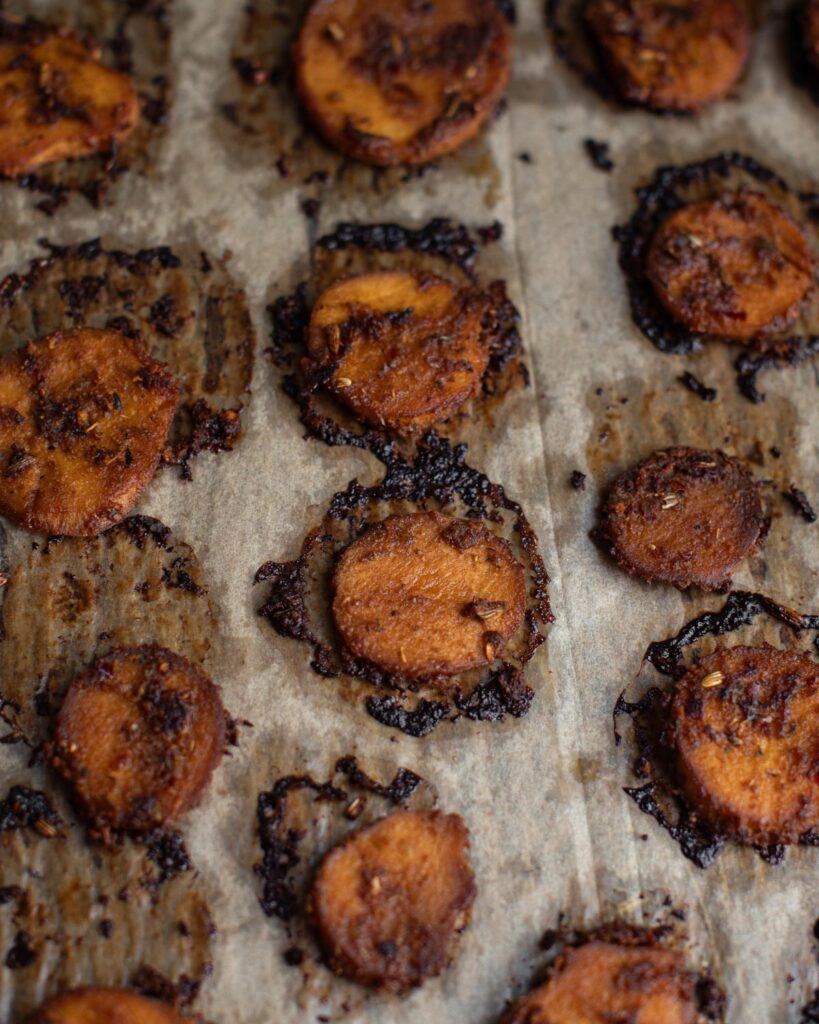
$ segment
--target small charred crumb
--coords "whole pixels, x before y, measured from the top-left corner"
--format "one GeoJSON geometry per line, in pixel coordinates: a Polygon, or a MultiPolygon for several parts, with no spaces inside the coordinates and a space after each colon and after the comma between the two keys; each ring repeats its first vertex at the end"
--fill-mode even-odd
{"type": "Polygon", "coordinates": [[[587,475],[578,470],[574,470],[569,477],[569,485],[575,490],[585,491],[587,475]]]}
{"type": "Polygon", "coordinates": [[[58,835],[64,823],[62,819],[52,807],[45,793],[22,786],[13,786],[4,800],[0,800],[0,833],[25,829],[31,829],[45,838],[52,838],[58,835]]]}
{"type": "Polygon", "coordinates": [[[110,938],[113,933],[114,927],[114,922],[110,919],[106,918],[99,922],[98,927],[99,934],[106,939],[110,938]]]}
{"type": "Polygon", "coordinates": [[[37,953],[32,944],[31,934],[23,930],[18,930],[16,934],[12,945],[6,953],[4,964],[10,970],[23,969],[33,964],[37,958],[37,953]]]}
{"type": "Polygon", "coordinates": [[[477,234],[482,244],[486,245],[494,243],[500,240],[503,236],[503,226],[500,221],[495,220],[492,224],[477,229],[477,234]]]}
{"type": "Polygon", "coordinates": [[[317,222],[321,207],[321,201],[315,198],[306,198],[300,201],[300,208],[305,217],[310,221],[317,222]]]}
{"type": "Polygon", "coordinates": [[[624,787],[624,791],[635,803],[640,810],[654,819],[671,837],[679,845],[683,855],[701,869],[709,867],[720,853],[725,841],[724,837],[703,829],[689,819],[683,811],[676,825],[669,820],[656,797],[656,783],[650,782],[640,787],[624,787]]]}
{"type": "Polygon", "coordinates": [[[288,966],[295,967],[302,965],[306,958],[306,954],[304,950],[298,947],[289,947],[282,955],[283,960],[288,966]]]}
{"type": "Polygon", "coordinates": [[[609,155],[609,143],[591,138],[585,138],[583,144],[584,148],[594,167],[604,172],[611,172],[616,165],[609,155]]]}
{"type": "MultiPolygon", "coordinates": [[[[637,190],[638,206],[628,223],[612,230],[619,249],[619,263],[627,282],[633,322],[654,346],[664,353],[689,354],[702,348],[703,337],[673,320],[662,304],[647,276],[646,267],[649,248],[660,224],[673,212],[684,206],[690,195],[707,199],[709,191],[713,197],[725,190],[728,179],[737,179],[763,193],[772,190],[785,193],[801,201],[805,209],[807,200],[790,189],[781,177],[752,158],[736,152],[727,152],[704,161],[681,166],[659,167],[651,183],[637,190]]],[[[741,351],[736,360],[737,380],[741,393],[755,403],[764,399],[756,385],[758,374],[768,368],[796,365],[819,349],[819,336],[789,335],[786,330],[766,338],[764,352],[741,351]]]]}
{"type": "Polygon", "coordinates": [[[347,755],[336,762],[335,771],[346,776],[352,785],[383,797],[392,803],[398,805],[405,803],[423,781],[417,774],[406,768],[399,768],[393,780],[386,786],[379,783],[360,769],[356,758],[351,755],[347,755]]]}
{"type": "Polygon", "coordinates": [[[523,151],[517,154],[517,159],[523,163],[531,165],[534,161],[532,155],[527,151],[523,151]]]}
{"type": "Polygon", "coordinates": [[[650,643],[644,659],[663,674],[678,679],[686,670],[681,664],[684,648],[706,636],[720,636],[750,624],[759,614],[765,614],[782,623],[797,633],[803,630],[819,633],[819,615],[804,615],[777,603],[765,595],[744,591],[735,591],[730,594],[721,608],[714,612],[705,613],[685,624],[675,636],[667,640],[650,643]]]}
{"type": "Polygon", "coordinates": [[[783,496],[789,501],[797,513],[808,523],[814,523],[817,519],[817,515],[805,493],[799,488],[795,484],[791,484],[788,490],[783,492],[783,496]]]}
{"type": "Polygon", "coordinates": [[[709,402],[715,401],[718,395],[717,389],[707,386],[697,377],[689,371],[686,371],[676,379],[686,387],[686,388],[704,401],[709,402]]]}
{"type": "Polygon", "coordinates": [[[431,701],[421,698],[413,709],[408,710],[400,700],[393,696],[379,697],[371,696],[366,701],[366,709],[369,715],[383,725],[400,730],[407,735],[418,738],[428,735],[437,728],[440,723],[451,716],[452,705],[445,701],[431,701]]]}
{"type": "Polygon", "coordinates": [[[159,886],[176,877],[193,869],[193,865],[185,845],[183,836],[175,831],[162,829],[158,829],[146,836],[144,840],[149,860],[156,865],[158,872],[155,884],[159,886]]]}
{"type": "Polygon", "coordinates": [[[146,541],[150,539],[159,549],[167,550],[171,530],[158,520],[144,515],[131,515],[115,528],[124,531],[134,545],[140,550],[144,549],[146,541]]]}
{"type": "MultiPolygon", "coordinates": [[[[155,999],[170,1005],[184,1008],[190,1006],[198,994],[202,981],[193,979],[184,974],[175,982],[148,965],[142,964],[131,977],[131,986],[144,996],[155,999]]],[[[209,964],[204,964],[203,975],[209,974],[209,964]]]]}

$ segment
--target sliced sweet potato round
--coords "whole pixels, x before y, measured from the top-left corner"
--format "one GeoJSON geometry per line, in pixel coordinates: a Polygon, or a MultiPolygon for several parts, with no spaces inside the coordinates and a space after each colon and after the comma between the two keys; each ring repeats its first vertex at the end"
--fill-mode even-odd
{"type": "Polygon", "coordinates": [[[479,523],[429,511],[393,516],[371,527],[341,554],[334,573],[333,618],[346,646],[355,655],[391,673],[410,678],[451,675],[492,662],[523,623],[526,601],[525,573],[508,544],[479,523]]]}
{"type": "Polygon", "coordinates": [[[482,320],[489,304],[482,292],[468,287],[460,287],[440,276],[402,271],[368,273],[334,283],[320,296],[313,309],[308,334],[308,348],[316,365],[337,364],[326,386],[365,423],[386,426],[400,433],[420,431],[452,415],[478,391],[489,359],[489,347],[482,330],[482,320]]]}
{"type": "Polygon", "coordinates": [[[647,274],[658,296],[673,318],[692,331],[747,342],[763,334],[786,327],[797,315],[814,284],[816,265],[803,230],[786,214],[760,194],[742,190],[681,207],[662,222],[651,243],[647,261],[647,274]]]}
{"type": "Polygon", "coordinates": [[[83,987],[59,994],[49,999],[36,1011],[31,1024],[182,1024],[189,1020],[172,1007],[159,1001],[142,996],[130,990],[121,988],[83,987]]]}
{"type": "Polygon", "coordinates": [[[681,955],[673,950],[657,946],[635,946],[592,940],[583,945],[568,949],[561,956],[546,982],[516,1002],[503,1018],[501,1024],[599,1024],[605,1021],[627,1021],[636,1024],[696,1024],[698,1018],[693,980],[685,968],[681,955]]]}
{"type": "Polygon", "coordinates": [[[476,889],[468,855],[469,833],[460,816],[433,811],[398,810],[353,833],[327,854],[316,873],[310,900],[314,923],[332,970],[366,986],[401,994],[440,974],[450,962],[455,939],[467,924],[476,889]]]}
{"type": "Polygon", "coordinates": [[[173,821],[197,803],[223,753],[225,738],[225,713],[216,687],[202,670],[184,658],[155,644],[119,649],[99,659],[71,682],[58,714],[52,752],[52,764],[69,783],[76,803],[87,820],[92,834],[106,840],[115,832],[143,833],[173,821]]]}
{"type": "Polygon", "coordinates": [[[618,477],[609,489],[601,509],[601,535],[610,546],[611,553],[622,568],[650,582],[668,583],[682,589],[695,585],[707,590],[725,590],[730,584],[733,569],[763,541],[769,524],[759,494],[759,486],[745,464],[719,451],[677,447],[653,453],[618,477]]]}
{"type": "Polygon", "coordinates": [[[624,100],[656,110],[695,112],[726,95],[741,75],[749,53],[750,29],[747,13],[740,0],[687,0],[672,4],[657,0],[590,0],[585,10],[585,16],[616,88],[624,100]]]}
{"type": "Polygon", "coordinates": [[[808,0],[804,10],[803,24],[804,28],[804,42],[806,53],[816,69],[819,70],[819,0],[808,0]]]}
{"type": "Polygon", "coordinates": [[[24,176],[45,164],[107,151],[130,135],[138,123],[140,110],[136,89],[128,76],[105,66],[99,59],[99,53],[77,37],[63,30],[52,29],[32,19],[24,21],[0,13],[0,174],[10,177],[24,176]]]}
{"type": "Polygon", "coordinates": [[[336,148],[359,160],[378,165],[426,163],[452,151],[472,138],[496,109],[506,87],[510,71],[510,32],[495,0],[388,0],[375,6],[367,0],[315,0],[307,15],[294,51],[297,88],[308,113],[320,133],[336,148]]]}
{"type": "Polygon", "coordinates": [[[701,818],[741,842],[767,845],[797,842],[801,835],[819,823],[819,780],[815,769],[819,758],[819,664],[804,653],[767,647],[739,647],[719,650],[699,661],[676,685],[672,702],[669,740],[673,748],[679,779],[688,802],[701,818]]]}
{"type": "Polygon", "coordinates": [[[140,343],[115,331],[81,328],[57,332],[0,356],[0,512],[18,525],[49,534],[92,536],[117,523],[128,513],[153,476],[178,403],[178,385],[162,364],[150,358],[140,343]]]}

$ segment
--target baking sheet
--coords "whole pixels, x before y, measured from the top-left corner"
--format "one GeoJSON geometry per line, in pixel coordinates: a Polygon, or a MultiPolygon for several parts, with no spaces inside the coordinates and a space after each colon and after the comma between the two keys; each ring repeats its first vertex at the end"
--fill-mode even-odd
{"type": "MultiPolygon", "coordinates": [[[[708,962],[729,993],[729,1022],[795,1021],[817,980],[812,930],[817,908],[816,850],[795,848],[780,867],[768,867],[753,851],[727,848],[711,868],[701,872],[620,790],[633,782],[627,751],[614,748],[610,714],[619,690],[634,685],[644,647],[720,599],[648,587],[614,569],[589,539],[599,487],[619,470],[661,443],[717,444],[742,455],[761,451],[760,476],[772,478],[773,529],[765,549],[737,572],[735,586],[761,590],[801,610],[818,610],[816,526],[801,521],[775,494],[794,481],[811,494],[818,476],[813,365],[765,377],[766,404],[754,407],[736,394],[730,354],[720,348],[685,358],[660,355],[633,326],[609,228],[633,212],[633,190],[659,167],[739,148],[807,189],[817,155],[817,106],[789,82],[780,42],[784,15],[776,15],[761,34],[739,96],[690,121],[615,110],[590,91],[553,55],[536,0],[520,0],[510,106],[485,137],[426,175],[405,181],[347,165],[339,182],[305,184],[311,157],[284,179],[274,165],[281,147],[237,131],[219,108],[235,83],[229,61],[245,14],[240,3],[177,1],[173,15],[177,92],[170,129],[154,175],[125,174],[97,213],[76,196],[50,220],[34,212],[31,194],[1,185],[0,271],[7,274],[38,254],[38,236],[63,244],[100,236],[111,246],[191,245],[231,254],[230,271],[247,293],[260,339],[268,335],[265,305],[304,276],[310,236],[343,220],[395,220],[416,226],[439,214],[477,225],[499,219],[506,230],[487,256],[521,308],[533,382],[495,413],[495,430],[471,431],[470,460],[522,502],[541,540],[556,621],[526,675],[538,694],[528,717],[499,725],[461,721],[418,741],[380,726],[345,698],[341,687],[310,672],[307,649],[277,637],[255,613],[261,597],[252,574],[265,560],[292,558],[321,507],[354,476],[374,480],[379,467],[368,454],[303,440],[295,405],[279,390],[279,375],[259,351],[244,440],[233,453],[198,456],[188,484],[172,469],[161,472],[137,509],[164,522],[199,558],[218,622],[205,662],[232,713],[254,724],[216,774],[204,802],[179,825],[198,872],[174,880],[205,900],[217,932],[178,953],[174,913],[141,897],[122,906],[138,940],[111,945],[78,915],[63,929],[43,928],[43,957],[24,971],[0,970],[0,1018],[63,982],[126,981],[146,957],[172,976],[213,961],[195,1006],[209,1019],[245,1022],[317,1020],[489,1022],[530,982],[540,937],[564,912],[574,925],[593,925],[616,913],[638,922],[668,895],[686,910],[692,963],[708,962]],[[349,752],[387,779],[399,764],[414,769],[434,786],[441,807],[462,813],[471,828],[479,896],[452,969],[404,1001],[369,996],[320,969],[293,969],[281,960],[288,941],[279,922],[260,913],[255,797],[281,775],[304,770],[326,779],[338,757],[349,752]],[[617,168],[608,176],[594,168],[582,150],[585,137],[608,140],[617,168]],[[686,368],[720,390],[717,402],[705,404],[676,381],[686,368]],[[318,226],[303,216],[300,200],[321,195],[318,226]],[[585,492],[567,485],[575,468],[589,474],[585,492]]],[[[17,745],[0,748],[3,779],[56,788],[17,745]]],[[[51,840],[36,857],[77,866],[85,855],[81,828],[65,810],[70,857],[51,840]]],[[[3,554],[14,565],[32,539],[7,526],[3,554]]],[[[16,928],[0,906],[0,950],[8,949],[16,928]]],[[[45,909],[53,898],[40,880],[33,899],[45,909]]],[[[338,173],[337,160],[317,146],[324,167],[338,173]]],[[[2,885],[15,871],[4,854],[2,885]]]]}

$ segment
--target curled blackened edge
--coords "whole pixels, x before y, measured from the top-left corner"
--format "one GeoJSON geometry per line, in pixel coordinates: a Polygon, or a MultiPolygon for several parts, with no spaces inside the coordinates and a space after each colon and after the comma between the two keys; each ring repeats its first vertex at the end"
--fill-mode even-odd
{"type": "Polygon", "coordinates": [[[690,371],[686,371],[676,379],[681,383],[690,391],[706,402],[711,402],[715,401],[718,395],[718,389],[708,386],[690,371]]]}
{"type": "MultiPolygon", "coordinates": [[[[634,323],[655,347],[667,354],[682,355],[700,350],[706,338],[673,320],[659,300],[646,274],[646,265],[649,248],[658,227],[666,217],[684,205],[687,189],[713,184],[715,193],[721,189],[721,180],[737,172],[758,188],[774,188],[786,193],[803,205],[805,224],[811,222],[814,197],[793,191],[781,177],[752,158],[737,152],[726,152],[703,161],[680,166],[665,166],[658,169],[652,181],[636,191],[638,206],[628,223],[613,228],[613,236],[619,247],[619,263],[626,280],[634,323]]],[[[736,359],[737,383],[742,394],[755,403],[765,398],[756,385],[758,375],[766,369],[797,365],[819,349],[819,336],[783,335],[767,339],[764,351],[743,350],[736,359]]]]}
{"type": "MultiPolygon", "coordinates": [[[[639,787],[624,787],[624,791],[642,811],[652,817],[678,844],[684,855],[699,867],[706,868],[714,861],[726,841],[724,836],[697,822],[696,812],[687,806],[673,782],[673,768],[669,765],[663,737],[663,727],[672,693],[653,686],[639,701],[625,701],[624,692],[619,695],[613,711],[615,744],[619,745],[622,740],[617,728],[617,719],[624,714],[632,720],[638,754],[634,768],[635,774],[651,780],[639,787]]],[[[759,615],[765,614],[786,625],[797,634],[807,630],[818,634],[813,643],[819,646],[819,616],[802,614],[758,593],[736,591],[729,594],[721,609],[698,616],[685,624],[672,638],[651,643],[643,658],[662,674],[674,680],[681,678],[687,670],[683,662],[683,649],[706,636],[720,636],[751,624],[759,615]]],[[[778,865],[784,860],[785,848],[777,844],[753,847],[767,864],[778,865]]],[[[802,846],[819,842],[812,831],[801,838],[802,846]]]]}
{"type": "Polygon", "coordinates": [[[262,857],[253,869],[261,881],[262,890],[259,901],[265,916],[278,918],[287,924],[303,909],[299,895],[295,891],[292,876],[301,859],[299,847],[305,837],[305,831],[291,827],[287,821],[288,799],[295,790],[311,790],[316,801],[346,805],[345,816],[352,820],[357,817],[356,806],[363,807],[363,797],[359,795],[351,800],[356,790],[383,798],[394,806],[403,806],[423,781],[422,777],[401,766],[387,785],[381,784],[361,769],[355,756],[345,755],[336,761],[333,777],[321,783],[308,775],[289,775],[276,780],[270,789],[259,793],[257,800],[257,825],[262,857]],[[335,782],[338,775],[346,779],[347,789],[335,782]]]}
{"type": "MultiPolygon", "coordinates": [[[[318,394],[327,395],[324,387],[335,371],[344,354],[340,352],[336,361],[313,364],[307,358],[306,337],[310,314],[306,283],[300,283],[292,293],[278,298],[268,306],[271,328],[271,353],[274,363],[287,371],[282,382],[284,390],[299,405],[301,421],[310,435],[330,446],[348,445],[373,451],[387,443],[390,434],[383,428],[350,429],[338,422],[338,417],[322,413],[317,406],[318,394]]],[[[498,222],[472,233],[463,225],[445,218],[435,218],[421,228],[413,229],[396,224],[371,224],[341,223],[334,232],[319,239],[315,246],[330,253],[351,249],[392,254],[403,252],[432,256],[460,270],[474,285],[478,285],[475,264],[481,245],[490,244],[502,236],[502,226],[498,222]]],[[[481,383],[481,398],[497,399],[507,392],[516,376],[513,364],[516,360],[523,385],[529,384],[528,372],[522,360],[523,346],[519,328],[520,313],[508,296],[504,280],[496,280],[483,287],[488,307],[482,323],[483,335],[489,348],[489,361],[481,383]]]]}
{"type": "Polygon", "coordinates": [[[503,488],[465,462],[466,445],[454,445],[431,430],[420,442],[411,463],[387,442],[374,452],[386,467],[381,482],[365,488],[355,480],[332,498],[320,526],[307,533],[298,558],[285,563],[267,562],[258,569],[254,583],[270,583],[268,593],[258,612],[279,635],[299,640],[312,647],[311,667],[325,678],[345,675],[388,690],[387,695],[371,695],[365,702],[366,711],[376,720],[414,736],[427,735],[443,721],[464,717],[479,721],[502,721],[506,716],[521,717],[528,713],[534,694],[524,681],[521,669],[532,657],[545,638],[539,627],[554,621],[548,598],[549,577],[539,553],[537,538],[520,505],[508,497],[503,488]],[[336,650],[319,639],[308,608],[308,568],[311,558],[320,551],[339,552],[366,522],[367,511],[385,503],[402,503],[425,507],[430,500],[443,508],[457,501],[466,507],[467,516],[494,522],[506,511],[512,518],[512,528],[526,560],[531,584],[516,666],[503,661],[467,693],[456,689],[451,699],[422,699],[411,709],[404,705],[409,692],[417,692],[422,684],[391,675],[341,649],[336,650]],[[348,529],[343,539],[336,540],[333,532],[343,525],[348,529]]]}

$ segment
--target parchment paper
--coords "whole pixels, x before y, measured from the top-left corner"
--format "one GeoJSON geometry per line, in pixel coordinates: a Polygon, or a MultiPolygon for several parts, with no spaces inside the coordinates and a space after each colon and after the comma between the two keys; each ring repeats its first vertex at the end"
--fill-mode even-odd
{"type": "MultiPolygon", "coordinates": [[[[158,517],[197,553],[219,621],[206,663],[233,714],[254,723],[219,769],[203,803],[181,824],[217,931],[211,941],[212,971],[196,1005],[210,1020],[253,1024],[332,1020],[489,1024],[530,983],[539,937],[565,913],[572,924],[591,926],[615,914],[638,922],[667,895],[687,912],[692,964],[709,963],[728,992],[731,1024],[796,1021],[817,979],[812,929],[818,906],[817,850],[795,848],[780,867],[766,866],[753,851],[728,847],[708,871],[697,870],[620,789],[632,783],[628,752],[614,747],[610,714],[618,692],[634,683],[645,647],[719,599],[646,586],[615,569],[588,538],[601,484],[661,443],[710,443],[747,456],[760,440],[759,476],[774,478],[772,534],[764,551],[739,570],[734,585],[767,592],[791,606],[817,611],[818,532],[784,506],[775,493],[794,481],[817,497],[816,380],[812,365],[766,377],[767,403],[754,408],[735,391],[728,353],[718,349],[687,358],[662,356],[633,327],[609,229],[633,211],[633,190],[659,167],[739,148],[777,170],[798,187],[807,188],[816,162],[819,109],[789,81],[780,43],[781,16],[761,32],[741,94],[691,121],[618,111],[592,94],[553,54],[537,0],[520,0],[509,110],[484,138],[425,176],[374,191],[370,173],[353,167],[340,186],[321,189],[320,229],[351,219],[420,223],[445,214],[475,225],[498,219],[506,230],[490,256],[523,311],[532,387],[514,394],[470,452],[470,459],[522,502],[541,539],[557,620],[527,673],[537,697],[528,717],[498,725],[459,722],[418,741],[381,727],[343,697],[342,688],[309,670],[307,649],[277,637],[255,613],[261,596],[252,586],[253,572],[264,560],[292,558],[325,502],[354,476],[373,480],[378,468],[369,455],[303,440],[295,405],[280,391],[278,375],[259,351],[244,440],[233,453],[198,457],[190,484],[165,469],[151,486],[137,511],[158,517]],[[430,781],[442,807],[463,814],[471,829],[479,896],[452,969],[404,1001],[367,996],[318,967],[305,972],[284,965],[284,929],[261,913],[252,866],[259,856],[255,825],[255,795],[282,774],[306,770],[324,779],[345,752],[389,775],[402,764],[430,781]],[[617,169],[606,177],[581,151],[587,136],[609,141],[617,169]],[[706,405],[675,381],[685,367],[720,389],[718,401],[706,405]],[[568,487],[574,469],[590,474],[585,492],[568,487]],[[772,444],[783,450],[778,462],[764,454],[772,444]]],[[[300,279],[307,256],[310,226],[298,204],[310,190],[296,174],[284,180],[274,167],[276,149],[227,132],[217,99],[231,87],[230,51],[242,17],[241,2],[178,0],[173,15],[177,94],[165,148],[153,178],[125,175],[99,212],[75,198],[50,221],[34,211],[31,195],[1,185],[0,268],[5,275],[36,254],[39,235],[64,244],[98,236],[125,248],[182,243],[233,253],[230,270],[247,292],[260,338],[268,334],[265,304],[300,279]]],[[[51,941],[38,989],[48,992],[61,982],[124,981],[146,949],[172,974],[160,925],[138,949],[75,960],[71,978],[59,976],[60,938],[51,941]]],[[[26,767],[26,750],[0,748],[3,780],[43,785],[45,775],[26,767]]],[[[11,562],[30,540],[9,526],[6,553],[11,562]]],[[[19,984],[0,966],[0,990],[19,984]]],[[[82,843],[81,827],[69,820],[72,842],[82,843]]]]}

